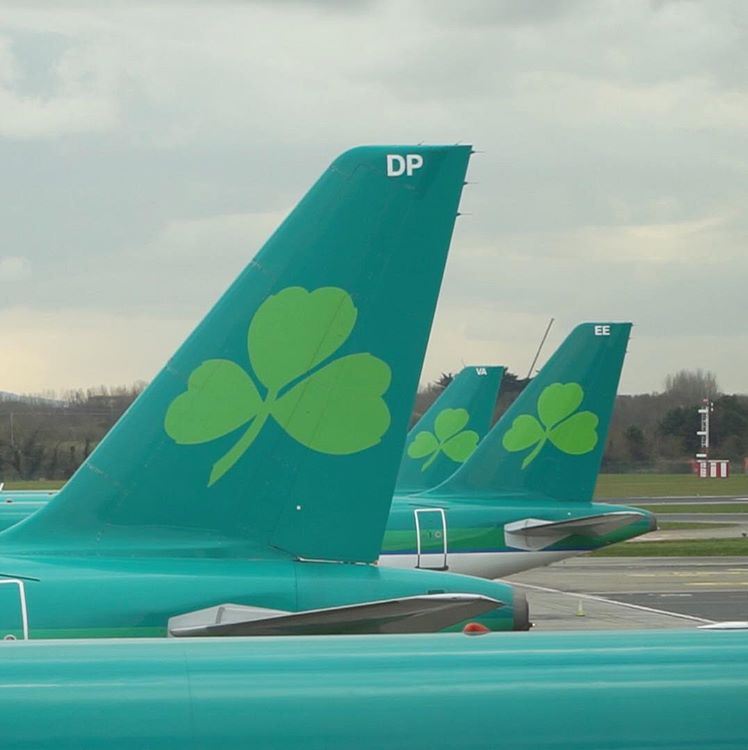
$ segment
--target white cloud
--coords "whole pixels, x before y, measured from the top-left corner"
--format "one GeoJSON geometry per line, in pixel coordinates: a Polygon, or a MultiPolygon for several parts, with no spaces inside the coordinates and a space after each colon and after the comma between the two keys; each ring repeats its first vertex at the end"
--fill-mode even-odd
{"type": "Polygon", "coordinates": [[[28,139],[111,130],[117,122],[117,103],[112,81],[108,81],[95,61],[96,51],[85,44],[64,54],[48,73],[54,81],[51,93],[42,95],[25,92],[22,85],[23,62],[16,58],[10,40],[0,38],[0,137],[28,139]]]}
{"type": "Polygon", "coordinates": [[[175,219],[167,223],[151,241],[139,248],[138,252],[152,259],[160,259],[167,262],[176,262],[210,259],[212,268],[227,258],[233,267],[238,259],[246,259],[247,253],[259,248],[286,216],[284,212],[263,212],[228,214],[199,218],[175,219]]]}

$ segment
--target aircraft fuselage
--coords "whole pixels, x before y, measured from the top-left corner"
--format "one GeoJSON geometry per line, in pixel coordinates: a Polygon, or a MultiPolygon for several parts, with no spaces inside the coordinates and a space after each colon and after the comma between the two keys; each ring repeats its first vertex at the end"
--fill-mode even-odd
{"type": "MultiPolygon", "coordinates": [[[[422,496],[395,496],[390,511],[379,564],[387,567],[432,569],[487,578],[498,578],[594,550],[644,534],[656,528],[654,516],[643,509],[600,503],[563,503],[551,500],[535,500],[526,497],[442,498],[430,493],[422,496]],[[625,513],[634,514],[627,523],[608,533],[569,534],[553,541],[539,549],[528,549],[517,545],[518,539],[507,534],[506,526],[529,518],[555,522],[609,513],[625,513]]],[[[0,530],[10,527],[46,505],[51,493],[6,493],[4,501],[0,496],[0,530]]]]}
{"type": "MultiPolygon", "coordinates": [[[[0,558],[0,581],[14,579],[22,581],[31,638],[129,637],[166,636],[168,618],[228,603],[292,612],[424,594],[443,593],[481,593],[506,603],[477,619],[493,630],[511,630],[514,626],[513,590],[508,585],[445,573],[383,569],[375,565],[296,561],[284,558],[262,560],[188,557],[170,557],[122,554],[115,557],[72,557],[66,555],[0,558]]],[[[22,637],[20,593],[16,585],[0,585],[0,636],[22,637]]]]}
{"type": "Polygon", "coordinates": [[[500,634],[472,637],[460,635],[370,636],[311,638],[148,639],[136,641],[60,641],[0,644],[0,716],[4,750],[96,750],[214,748],[273,748],[277,750],[381,750],[387,748],[418,750],[492,750],[505,745],[517,750],[546,750],[735,749],[748,747],[748,632],[672,631],[500,634]]]}
{"type": "Polygon", "coordinates": [[[655,517],[646,510],[600,503],[565,503],[527,498],[442,498],[429,494],[423,496],[395,497],[391,509],[379,563],[387,567],[436,569],[485,578],[498,578],[574,556],[640,535],[656,528],[655,517]],[[512,528],[529,519],[541,522],[566,522],[607,514],[610,519],[621,518],[621,526],[605,533],[596,533],[594,528],[578,528],[567,533],[562,531],[535,544],[512,532],[512,528]]]}

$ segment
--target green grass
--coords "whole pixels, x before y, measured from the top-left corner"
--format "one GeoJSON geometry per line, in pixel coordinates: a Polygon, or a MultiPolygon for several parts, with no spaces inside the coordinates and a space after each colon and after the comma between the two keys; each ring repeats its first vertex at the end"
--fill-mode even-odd
{"type": "Polygon", "coordinates": [[[591,553],[595,556],[610,557],[639,557],[714,556],[748,556],[748,538],[738,538],[736,539],[709,539],[687,540],[652,542],[626,542],[613,545],[591,553]]]}
{"type": "Polygon", "coordinates": [[[596,499],[627,498],[641,498],[675,496],[722,496],[748,495],[748,474],[735,474],[726,479],[700,479],[692,474],[600,474],[595,495],[596,499]]]}
{"type": "Polygon", "coordinates": [[[640,507],[650,511],[658,515],[677,514],[690,514],[694,513],[705,514],[723,513],[736,514],[748,513],[748,503],[741,503],[725,504],[719,503],[697,504],[651,504],[637,503],[635,507],[640,507]]]}
{"type": "Polygon", "coordinates": [[[61,480],[59,481],[29,480],[31,481],[9,481],[4,484],[4,490],[53,490],[61,488],[65,482],[61,480]]]}
{"type": "Polygon", "coordinates": [[[724,523],[698,522],[680,522],[666,521],[664,522],[658,522],[658,529],[661,530],[697,529],[716,529],[729,527],[734,524],[724,523]]]}

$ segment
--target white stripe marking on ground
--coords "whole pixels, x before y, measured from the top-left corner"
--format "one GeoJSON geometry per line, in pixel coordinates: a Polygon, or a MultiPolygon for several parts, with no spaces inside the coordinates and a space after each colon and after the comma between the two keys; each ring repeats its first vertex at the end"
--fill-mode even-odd
{"type": "Polygon", "coordinates": [[[663,615],[704,623],[714,623],[718,621],[708,619],[654,608],[636,604],[609,599],[599,596],[588,594],[565,591],[546,587],[511,581],[509,585],[516,586],[520,586],[548,593],[560,594],[625,607],[657,614],[663,615]]]}

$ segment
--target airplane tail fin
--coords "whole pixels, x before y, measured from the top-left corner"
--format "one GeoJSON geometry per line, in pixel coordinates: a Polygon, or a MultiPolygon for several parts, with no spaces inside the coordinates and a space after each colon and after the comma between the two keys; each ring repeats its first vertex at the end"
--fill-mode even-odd
{"type": "Polygon", "coordinates": [[[2,548],[95,551],[149,549],[154,554],[275,555],[348,561],[370,561],[378,558],[404,440],[471,151],[469,146],[374,147],[351,149],[333,162],[162,370],[48,506],[0,536],[2,548]]]}
{"type": "Polygon", "coordinates": [[[397,494],[413,494],[431,489],[442,483],[470,457],[490,427],[499,387],[505,368],[498,366],[472,366],[464,368],[444,390],[411,430],[408,435],[395,490],[397,494]]]}
{"type": "Polygon", "coordinates": [[[576,327],[493,428],[467,462],[449,479],[433,491],[435,495],[461,495],[482,496],[538,494],[563,501],[591,501],[605,445],[631,327],[630,323],[585,323],[576,327]]]}

